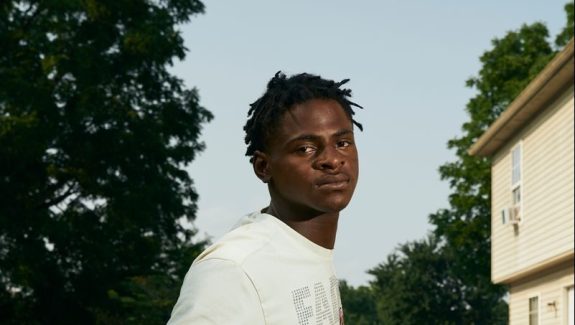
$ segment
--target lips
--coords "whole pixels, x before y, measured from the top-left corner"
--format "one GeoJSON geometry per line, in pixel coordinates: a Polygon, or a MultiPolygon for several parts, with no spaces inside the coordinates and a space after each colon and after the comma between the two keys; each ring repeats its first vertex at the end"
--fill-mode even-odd
{"type": "Polygon", "coordinates": [[[327,175],[322,177],[316,182],[316,186],[319,188],[324,189],[332,189],[336,190],[339,189],[343,189],[347,187],[349,183],[350,179],[347,175],[341,174],[337,174],[339,175],[327,175]]]}

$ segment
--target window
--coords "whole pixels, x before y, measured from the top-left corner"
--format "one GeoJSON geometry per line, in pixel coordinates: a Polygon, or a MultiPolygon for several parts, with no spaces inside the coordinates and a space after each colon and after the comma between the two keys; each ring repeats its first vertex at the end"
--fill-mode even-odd
{"type": "Polygon", "coordinates": [[[521,202],[521,185],[517,186],[512,190],[513,204],[515,206],[519,205],[521,202]]]}
{"type": "Polygon", "coordinates": [[[574,300],[574,287],[571,287],[567,289],[567,302],[566,306],[568,306],[567,317],[567,325],[571,325],[575,324],[574,300]]]}
{"type": "Polygon", "coordinates": [[[539,305],[538,296],[529,298],[529,325],[538,325],[539,323],[539,305]]]}
{"type": "Polygon", "coordinates": [[[520,143],[511,150],[512,163],[511,170],[512,170],[511,177],[512,211],[510,217],[515,223],[521,220],[522,185],[522,144],[520,143]]]}
{"type": "Polygon", "coordinates": [[[514,186],[519,184],[521,180],[521,146],[519,143],[512,151],[512,185],[514,186]]]}

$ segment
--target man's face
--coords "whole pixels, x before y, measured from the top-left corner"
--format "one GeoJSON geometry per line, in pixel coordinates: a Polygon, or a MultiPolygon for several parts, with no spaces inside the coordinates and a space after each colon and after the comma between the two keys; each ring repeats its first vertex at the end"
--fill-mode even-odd
{"type": "Polygon", "coordinates": [[[277,130],[268,142],[267,159],[267,172],[265,180],[269,183],[272,200],[280,200],[282,205],[306,214],[329,213],[338,212],[347,206],[351,199],[358,179],[358,157],[354,139],[352,122],[339,103],[334,100],[314,99],[295,106],[285,113],[280,120],[277,130]]]}

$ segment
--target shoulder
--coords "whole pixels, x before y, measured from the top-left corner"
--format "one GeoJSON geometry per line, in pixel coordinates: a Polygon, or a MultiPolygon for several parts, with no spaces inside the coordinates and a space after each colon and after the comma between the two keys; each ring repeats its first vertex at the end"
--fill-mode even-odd
{"type": "Polygon", "coordinates": [[[254,284],[242,265],[247,258],[267,245],[269,238],[264,227],[259,223],[249,223],[240,225],[217,241],[198,256],[188,271],[184,279],[177,302],[173,309],[168,325],[193,324],[261,324],[265,323],[259,294],[254,284]]]}
{"type": "Polygon", "coordinates": [[[184,280],[178,300],[172,312],[171,318],[168,324],[172,325],[179,324],[259,324],[264,322],[261,304],[257,293],[250,279],[235,262],[219,259],[209,259],[194,264],[190,269],[184,280]]]}
{"type": "Polygon", "coordinates": [[[268,220],[272,216],[255,213],[241,219],[234,229],[225,235],[209,247],[196,258],[193,264],[198,264],[210,260],[223,260],[232,262],[238,265],[242,265],[248,258],[269,247],[277,233],[277,228],[272,220],[268,220]]]}

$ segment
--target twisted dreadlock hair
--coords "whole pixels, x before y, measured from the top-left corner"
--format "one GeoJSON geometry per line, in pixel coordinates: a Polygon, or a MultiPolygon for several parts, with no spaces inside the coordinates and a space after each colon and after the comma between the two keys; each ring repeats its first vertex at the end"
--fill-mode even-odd
{"type": "Polygon", "coordinates": [[[364,108],[348,99],[351,97],[351,89],[339,88],[350,80],[346,79],[339,82],[323,79],[319,76],[305,73],[294,75],[288,78],[279,70],[268,83],[266,92],[260,98],[250,105],[248,113],[248,119],[243,129],[246,133],[245,140],[247,147],[246,156],[250,156],[250,162],[253,162],[253,156],[256,150],[264,151],[268,137],[272,136],[282,115],[294,106],[313,99],[331,99],[337,101],[344,110],[354,125],[363,130],[362,125],[353,119],[354,111],[352,107],[364,108]]]}

